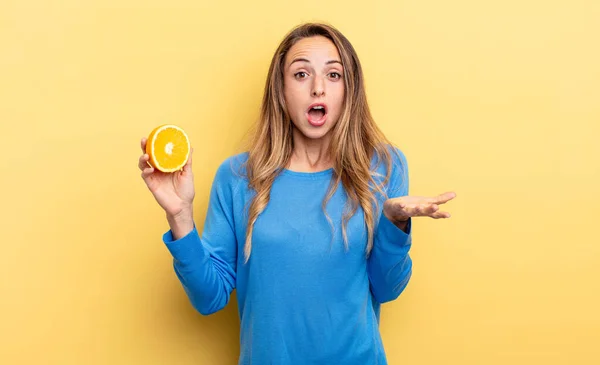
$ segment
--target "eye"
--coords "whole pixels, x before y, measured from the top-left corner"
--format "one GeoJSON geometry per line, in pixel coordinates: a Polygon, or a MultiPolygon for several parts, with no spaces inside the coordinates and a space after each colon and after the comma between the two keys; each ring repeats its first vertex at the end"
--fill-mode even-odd
{"type": "Polygon", "coordinates": [[[331,74],[330,72],[330,77],[334,79],[339,79],[341,78],[341,74],[337,72],[332,72],[331,74]]]}
{"type": "Polygon", "coordinates": [[[303,71],[299,72],[298,72],[293,75],[298,79],[299,78],[306,78],[308,76],[306,72],[301,72],[303,71]]]}

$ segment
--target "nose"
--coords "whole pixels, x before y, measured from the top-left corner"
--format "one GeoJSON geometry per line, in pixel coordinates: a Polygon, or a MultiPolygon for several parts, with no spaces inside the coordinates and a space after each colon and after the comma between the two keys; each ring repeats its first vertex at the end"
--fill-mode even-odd
{"type": "Polygon", "coordinates": [[[312,92],[312,96],[317,97],[323,96],[325,93],[324,86],[324,82],[318,77],[316,77],[314,82],[313,85],[312,92]]]}

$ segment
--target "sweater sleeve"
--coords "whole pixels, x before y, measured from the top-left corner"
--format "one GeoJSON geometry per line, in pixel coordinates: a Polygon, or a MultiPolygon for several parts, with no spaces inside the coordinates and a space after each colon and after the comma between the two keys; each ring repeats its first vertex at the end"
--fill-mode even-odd
{"type": "Polygon", "coordinates": [[[202,234],[199,233],[195,225],[191,233],[175,241],[170,230],[163,235],[163,241],[173,257],[173,264],[175,272],[194,308],[203,315],[208,315],[218,311],[225,307],[236,284],[236,271],[237,249],[233,210],[233,199],[235,192],[235,187],[232,176],[231,167],[226,160],[218,169],[211,188],[208,209],[202,234]]]}
{"type": "MultiPolygon", "coordinates": [[[[409,282],[412,272],[412,261],[409,255],[412,239],[412,218],[409,218],[405,231],[393,224],[383,213],[383,201],[379,215],[379,220],[374,233],[374,244],[368,260],[368,272],[372,294],[377,301],[382,303],[394,300],[400,295],[409,282]]],[[[392,172],[387,189],[388,199],[408,195],[408,168],[406,158],[402,152],[396,149],[397,157],[392,151],[392,172]]]]}

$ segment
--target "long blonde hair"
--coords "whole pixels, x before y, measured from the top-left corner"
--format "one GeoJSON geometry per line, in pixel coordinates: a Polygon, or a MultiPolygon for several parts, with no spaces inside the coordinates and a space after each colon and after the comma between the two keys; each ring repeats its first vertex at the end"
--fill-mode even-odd
{"type": "Polygon", "coordinates": [[[283,89],[284,80],[283,75],[286,54],[295,43],[304,38],[322,35],[332,41],[337,48],[344,68],[345,98],[341,115],[331,131],[332,137],[328,152],[334,162],[332,179],[326,197],[323,201],[322,206],[329,223],[333,230],[333,224],[325,208],[341,181],[348,197],[347,204],[342,219],[342,232],[345,246],[348,246],[346,228],[349,219],[355,214],[359,206],[363,209],[365,223],[368,233],[367,256],[372,249],[376,210],[379,206],[375,196],[376,192],[384,193],[383,187],[389,180],[391,168],[390,143],[375,123],[369,109],[366,96],[362,69],[357,55],[353,47],[346,37],[331,25],[319,23],[306,23],[296,27],[287,34],[275,52],[268,72],[260,114],[249,148],[247,161],[245,165],[249,186],[256,193],[250,203],[248,214],[248,224],[244,249],[245,261],[250,257],[254,225],[259,215],[266,207],[270,198],[271,187],[275,179],[283,168],[288,165],[293,151],[293,124],[287,111],[283,89]],[[384,162],[387,167],[387,173],[381,185],[376,183],[371,170],[371,160],[375,152],[379,158],[379,162],[384,162]]]}

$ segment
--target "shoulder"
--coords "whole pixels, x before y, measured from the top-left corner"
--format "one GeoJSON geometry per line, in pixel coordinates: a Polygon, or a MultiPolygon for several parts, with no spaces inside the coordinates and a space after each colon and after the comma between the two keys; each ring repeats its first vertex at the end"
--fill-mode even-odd
{"type": "Polygon", "coordinates": [[[387,182],[383,187],[384,190],[389,197],[408,195],[409,180],[407,159],[405,153],[398,147],[390,145],[386,145],[384,149],[387,153],[386,157],[380,152],[375,152],[373,158],[373,176],[378,184],[383,184],[387,176],[388,178],[387,182]]]}
{"type": "Polygon", "coordinates": [[[249,181],[246,179],[245,164],[248,159],[248,153],[240,153],[228,157],[220,163],[214,176],[214,179],[212,183],[212,191],[221,196],[231,199],[235,198],[240,190],[240,187],[244,185],[243,183],[249,181]]]}
{"type": "Polygon", "coordinates": [[[383,155],[376,150],[372,158],[372,162],[373,168],[377,173],[385,175],[388,171],[388,161],[386,161],[386,157],[389,158],[389,164],[391,167],[391,174],[399,174],[403,175],[407,173],[408,169],[408,165],[406,156],[404,152],[399,147],[389,144],[385,144],[384,148],[387,152],[387,156],[383,155]]]}
{"type": "Polygon", "coordinates": [[[248,152],[236,154],[228,157],[220,163],[217,169],[216,176],[215,178],[221,182],[234,182],[245,178],[246,174],[245,166],[248,159],[248,152]]]}

